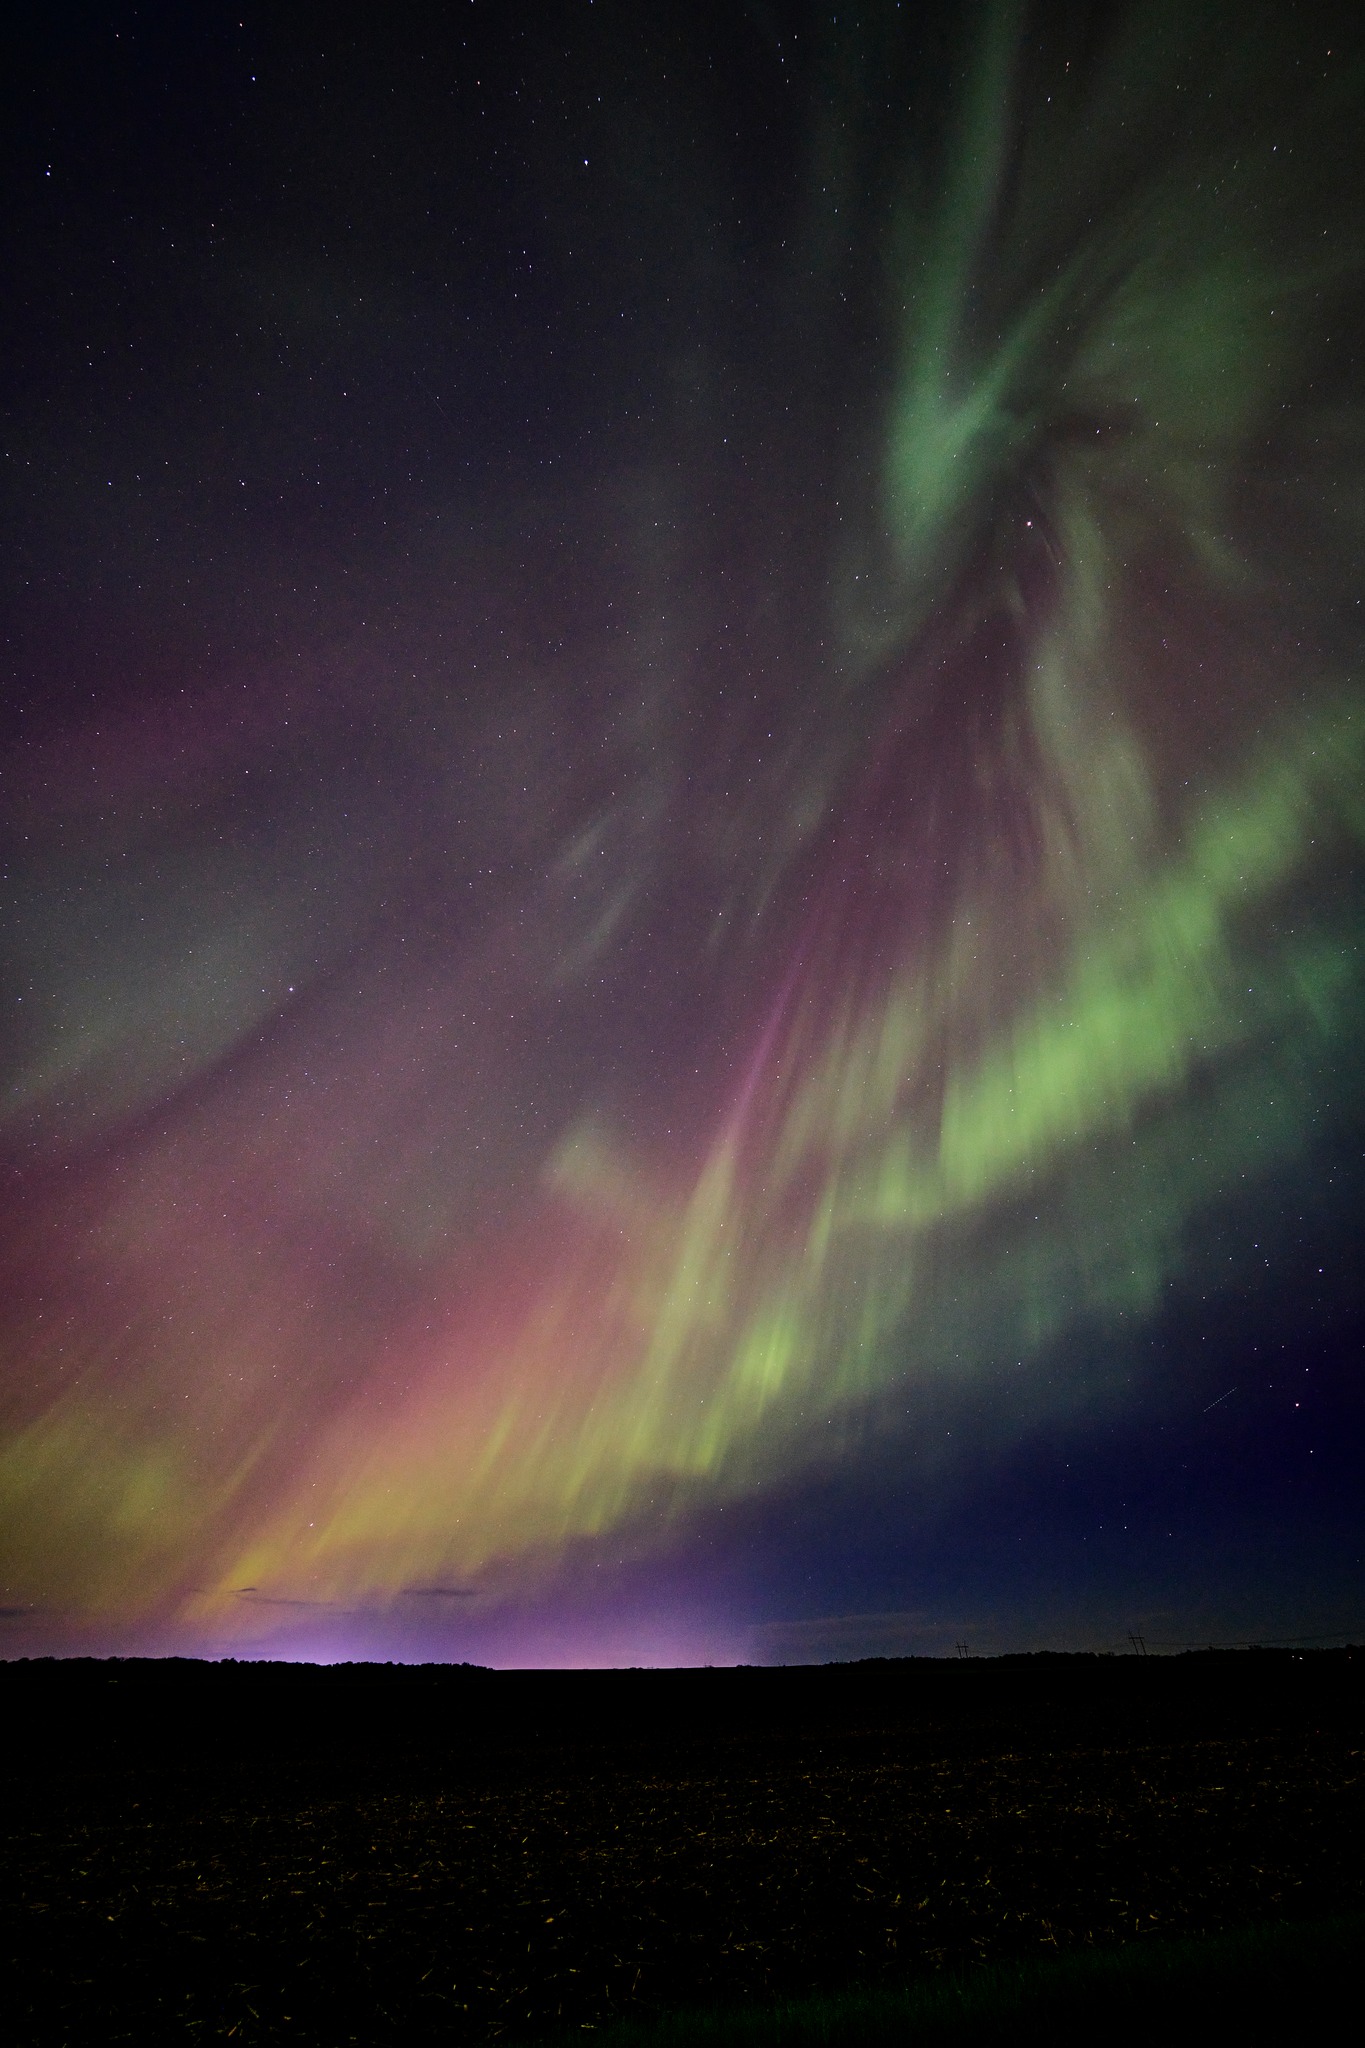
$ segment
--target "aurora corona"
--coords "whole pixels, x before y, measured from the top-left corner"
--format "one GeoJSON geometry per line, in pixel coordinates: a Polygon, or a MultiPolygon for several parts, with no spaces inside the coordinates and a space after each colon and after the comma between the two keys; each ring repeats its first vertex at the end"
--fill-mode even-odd
{"type": "MultiPolygon", "coordinates": [[[[999,4],[934,42],[887,9],[855,25],[772,28],[791,98],[792,172],[742,276],[749,320],[687,338],[645,318],[653,418],[541,485],[508,477],[394,533],[369,524],[347,581],[243,537],[226,548],[245,611],[320,573],[325,619],[292,596],[183,682],[159,640],[156,685],[52,694],[8,749],[11,979],[23,1000],[2,1127],[10,1171],[0,1523],[7,1605],[35,1642],[288,1647],[311,1612],[349,1617],[374,1642],[425,1593],[452,1629],[607,1557],[665,1558],[701,1521],[873,1456],[900,1458],[923,1499],[951,1499],[963,1459],[982,1467],[1046,1418],[1116,1417],[1141,1398],[1110,1339],[1155,1317],[1173,1285],[1235,1290],[1263,1253],[1254,1227],[1224,1246],[1227,1205],[1269,1215],[1284,1177],[1348,1144],[1361,1116],[1361,846],[1365,836],[1360,321],[1360,68],[1325,30],[1189,7],[1041,10],[999,4]]],[[[558,202],[565,246],[602,228],[609,199],[558,202]]],[[[190,575],[205,620],[223,605],[207,566],[190,575]]],[[[463,401],[442,387],[426,431],[445,433],[463,401]]],[[[276,304],[248,248],[247,303],[276,304]]]]}

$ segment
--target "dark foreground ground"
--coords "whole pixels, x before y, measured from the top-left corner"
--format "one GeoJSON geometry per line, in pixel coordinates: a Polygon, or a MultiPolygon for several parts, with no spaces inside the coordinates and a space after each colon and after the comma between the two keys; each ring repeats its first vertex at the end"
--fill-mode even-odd
{"type": "Polygon", "coordinates": [[[1365,1910],[1365,1652],[1227,1653],[1166,1659],[1035,1658],[731,1672],[504,1675],[446,1668],[47,1663],[0,1666],[6,1776],[0,1880],[8,2037],[17,2042],[295,2041],[327,2044],[515,2040],[667,2010],[899,1983],[931,1973],[1365,1910]]]}

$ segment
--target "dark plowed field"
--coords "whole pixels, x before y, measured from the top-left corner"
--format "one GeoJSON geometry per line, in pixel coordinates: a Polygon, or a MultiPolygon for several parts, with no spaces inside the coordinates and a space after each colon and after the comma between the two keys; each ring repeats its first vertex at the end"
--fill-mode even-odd
{"type": "Polygon", "coordinates": [[[1250,1654],[1121,1667],[1086,1659],[1007,1660],[972,1671],[910,1665],[811,1672],[565,1675],[135,1666],[7,1667],[0,1678],[12,1728],[3,1867],[4,1963],[17,2040],[103,2042],[212,2039],[374,2043],[511,2039],[636,2012],[903,1979],[930,1969],[1365,1908],[1365,1657],[1339,1652],[1295,1662],[1250,1654]]]}

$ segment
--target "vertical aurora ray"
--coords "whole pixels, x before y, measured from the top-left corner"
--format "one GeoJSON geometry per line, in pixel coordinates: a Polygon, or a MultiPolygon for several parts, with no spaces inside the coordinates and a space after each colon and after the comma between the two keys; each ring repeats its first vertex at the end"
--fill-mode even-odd
{"type": "MultiPolygon", "coordinates": [[[[904,170],[879,197],[880,319],[897,336],[854,473],[818,600],[819,628],[842,647],[820,718],[791,717],[782,829],[735,801],[720,911],[706,919],[677,908],[711,884],[646,873],[660,818],[686,819],[690,770],[659,771],[658,681],[612,699],[612,729],[644,733],[609,788],[565,796],[555,760],[515,753],[517,848],[480,924],[427,948],[419,974],[399,951],[421,925],[397,861],[350,883],[301,991],[290,983],[299,900],[260,887],[261,975],[201,1033],[199,1064],[171,1087],[162,1053],[109,1008],[37,1049],[10,1099],[12,1151],[35,1162],[15,1218],[0,1516],[11,1601],[178,1641],[262,1640],[302,1610],[381,1616],[427,1586],[498,1602],[548,1579],[568,1549],[612,1538],[664,1552],[695,1516],[898,1439],[925,1401],[978,1398],[980,1456],[1105,1386],[1105,1331],[1152,1314],[1174,1278],[1211,1269],[1209,1220],[1359,1125],[1365,803],[1359,376],[1335,339],[1360,309],[1358,80],[1300,36],[1291,88],[1279,30],[1225,51],[1215,17],[1147,7],[1075,38],[1005,5],[986,11],[935,148],[907,135],[904,170]],[[637,1134],[605,1072],[651,923],[673,910],[677,978],[704,1009],[716,950],[732,953],[727,1035],[657,1063],[678,1116],[637,1134]],[[1083,1388],[1031,1381],[1027,1365],[1079,1330],[1097,1357],[1083,1388]],[[732,936],[753,876],[752,947],[732,936]],[[91,1097],[94,1141],[64,1127],[91,1097]]],[[[620,667],[651,669],[666,633],[645,608],[620,667]]]]}
{"type": "Polygon", "coordinates": [[[1296,758],[1275,760],[1193,828],[1185,854],[1109,907],[1101,935],[1079,944],[1057,984],[948,1077],[935,1129],[917,1130],[926,1048],[944,1024],[920,973],[905,975],[879,1005],[809,1043],[796,1025],[744,1110],[727,1120],[685,1196],[672,1206],[645,1185],[629,1201],[569,1155],[554,1178],[544,1240],[569,1246],[565,1266],[539,1282],[510,1340],[467,1342],[457,1320],[393,1430],[367,1410],[345,1418],[279,1531],[233,1566],[232,1582],[270,1580],[287,1558],[333,1598],[389,1592],[425,1571],[467,1575],[523,1549],[545,1550],[659,1511],[684,1512],[698,1489],[743,1493],[793,1462],[825,1453],[820,1434],[841,1416],[864,1422],[909,1378],[980,1374],[993,1356],[1037,1350],[1068,1321],[1152,1307],[1181,1258],[1189,1226],[1234,1180],[1268,1174],[1294,1154],[1321,1108],[1312,1068],[1347,1064],[1361,996],[1345,933],[1328,929],[1265,953],[1237,943],[1236,923],[1266,917],[1300,877],[1312,835],[1360,843],[1361,730],[1348,710],[1303,734],[1296,758]],[[990,1224],[1028,1199],[1052,1212],[1024,1246],[992,1245],[990,1224]],[[594,1208],[621,1204],[597,1251],[558,1209],[594,1208]],[[478,1386],[450,1363],[483,1350],[478,1386]],[[964,1314],[959,1260],[969,1265],[972,1302],[964,1314]],[[469,1532],[450,1529],[453,1499],[469,1532]]]}

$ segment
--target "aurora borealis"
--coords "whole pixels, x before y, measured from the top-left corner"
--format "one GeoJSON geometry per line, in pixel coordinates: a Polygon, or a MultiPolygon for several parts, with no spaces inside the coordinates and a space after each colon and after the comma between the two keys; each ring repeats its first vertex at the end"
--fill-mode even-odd
{"type": "Polygon", "coordinates": [[[549,8],[76,10],[11,35],[5,435],[3,1435],[0,1439],[0,1649],[712,1662],[1120,1639],[1327,1633],[1365,1620],[1360,1380],[1365,780],[1365,210],[1361,37],[1351,9],[582,5],[549,8]]]}

